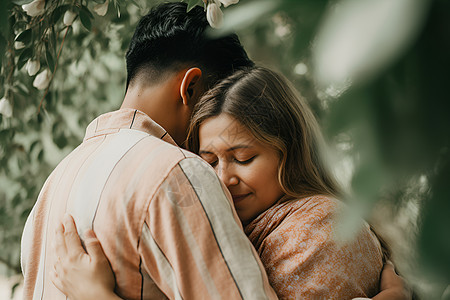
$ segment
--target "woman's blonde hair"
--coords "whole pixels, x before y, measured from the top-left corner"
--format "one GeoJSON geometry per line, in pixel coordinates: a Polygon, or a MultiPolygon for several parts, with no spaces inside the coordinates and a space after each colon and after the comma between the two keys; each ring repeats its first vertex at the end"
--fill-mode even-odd
{"type": "Polygon", "coordinates": [[[335,197],[341,197],[342,193],[322,154],[324,144],[320,129],[315,117],[306,101],[298,95],[295,89],[285,77],[264,67],[255,67],[239,71],[225,79],[205,94],[195,106],[189,130],[187,141],[187,148],[197,154],[199,150],[199,128],[206,119],[227,113],[239,122],[251,132],[257,140],[273,147],[278,151],[280,159],[278,171],[278,179],[285,194],[290,198],[300,198],[320,194],[335,197]]]}

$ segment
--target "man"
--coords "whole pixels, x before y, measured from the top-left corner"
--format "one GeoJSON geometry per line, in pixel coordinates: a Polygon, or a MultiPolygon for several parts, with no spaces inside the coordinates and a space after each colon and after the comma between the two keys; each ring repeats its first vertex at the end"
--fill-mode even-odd
{"type": "Polygon", "coordinates": [[[127,299],[180,299],[215,298],[275,299],[276,295],[270,286],[259,258],[243,232],[226,190],[210,167],[196,156],[178,147],[184,143],[191,112],[202,93],[219,80],[239,68],[252,66],[236,35],[214,38],[208,37],[204,32],[208,25],[203,9],[196,7],[188,13],[184,3],[168,3],[154,8],[139,22],[126,56],[127,66],[127,91],[120,110],[102,115],[93,121],[87,128],[83,142],[57,166],[45,183],[25,226],[22,241],[22,266],[24,277],[24,299],[66,299],[52,283],[49,275],[56,258],[51,248],[59,222],[66,212],[74,216],[80,235],[92,227],[101,242],[115,275],[117,295],[127,299]]]}

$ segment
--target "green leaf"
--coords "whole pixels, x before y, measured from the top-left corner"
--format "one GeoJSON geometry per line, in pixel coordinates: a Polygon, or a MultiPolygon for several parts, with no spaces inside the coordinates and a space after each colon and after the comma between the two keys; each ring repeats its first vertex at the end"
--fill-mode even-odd
{"type": "Polygon", "coordinates": [[[83,11],[88,15],[90,19],[93,19],[94,17],[90,10],[86,7],[88,6],[82,6],[81,9],[80,13],[82,11],[83,11]]]}
{"type": "Polygon", "coordinates": [[[62,5],[58,7],[53,11],[52,16],[53,24],[57,23],[59,20],[68,9],[71,6],[69,5],[62,5]]]}
{"type": "Polygon", "coordinates": [[[55,122],[52,126],[52,134],[55,138],[57,134],[58,134],[60,130],[60,122],[55,122]]]}
{"type": "Polygon", "coordinates": [[[48,49],[46,52],[46,58],[47,64],[51,72],[53,72],[55,68],[55,61],[50,51],[48,49]]]}
{"type": "MultiPolygon", "coordinates": [[[[30,214],[32,209],[31,208],[27,208],[22,212],[21,217],[21,218],[25,218],[30,214]]],[[[41,161],[42,157],[41,159],[38,160],[41,161]]],[[[42,152],[43,154],[43,151],[42,152]]]]}
{"type": "Polygon", "coordinates": [[[15,196],[12,201],[12,205],[14,208],[20,205],[22,200],[20,195],[19,194],[15,195],[15,196]]]}
{"type": "MultiPolygon", "coordinates": [[[[51,32],[50,38],[51,44],[50,44],[53,50],[54,51],[50,51],[53,52],[56,56],[56,52],[57,40],[55,29],[53,25],[51,32]]],[[[47,50],[48,48],[50,46],[47,46],[47,50]]]]}
{"type": "MultiPolygon", "coordinates": [[[[9,26],[8,17],[10,13],[9,5],[10,7],[10,1],[9,0],[4,0],[0,1],[0,33],[6,38],[9,32],[9,26]]],[[[2,50],[0,53],[4,53],[2,50]]]]}
{"type": "Polygon", "coordinates": [[[89,31],[90,31],[92,27],[92,21],[91,23],[92,14],[86,9],[88,8],[84,9],[84,5],[80,11],[80,20],[84,27],[89,31]]]}
{"type": "Polygon", "coordinates": [[[22,42],[26,45],[27,45],[31,42],[32,38],[32,29],[28,29],[19,34],[15,39],[15,41],[22,42]]]}
{"type": "Polygon", "coordinates": [[[17,66],[19,70],[24,66],[28,59],[30,59],[32,56],[33,52],[32,48],[25,48],[21,54],[20,53],[19,59],[17,65],[17,66]]]}
{"type": "Polygon", "coordinates": [[[201,0],[188,0],[187,11],[188,12],[194,8],[195,6],[200,5],[198,6],[203,6],[203,1],[201,0]]]}
{"type": "Polygon", "coordinates": [[[11,2],[17,5],[22,5],[31,3],[33,0],[14,0],[11,2]]]}
{"type": "MultiPolygon", "coordinates": [[[[7,42],[6,41],[2,35],[0,35],[0,53],[5,53],[6,46],[7,42]]],[[[0,55],[0,65],[1,65],[3,57],[3,55],[0,55]]]]}
{"type": "Polygon", "coordinates": [[[42,149],[39,153],[37,158],[39,162],[42,162],[44,157],[44,150],[42,149]]]}
{"type": "Polygon", "coordinates": [[[30,92],[28,86],[21,82],[17,82],[19,83],[16,83],[16,85],[18,92],[25,96],[29,95],[30,92]]]}
{"type": "Polygon", "coordinates": [[[31,153],[34,149],[40,142],[41,141],[37,140],[35,141],[31,144],[29,149],[29,153],[31,153]]]}
{"type": "Polygon", "coordinates": [[[2,143],[10,139],[10,131],[7,129],[3,130],[0,130],[0,140],[2,143]]]}
{"type": "Polygon", "coordinates": [[[38,124],[42,124],[43,120],[42,112],[40,112],[37,116],[37,120],[38,124]]]}
{"type": "Polygon", "coordinates": [[[64,132],[60,132],[62,133],[60,134],[53,139],[53,143],[54,141],[57,147],[58,146],[59,149],[62,149],[67,146],[68,142],[66,136],[65,137],[64,132]]]}

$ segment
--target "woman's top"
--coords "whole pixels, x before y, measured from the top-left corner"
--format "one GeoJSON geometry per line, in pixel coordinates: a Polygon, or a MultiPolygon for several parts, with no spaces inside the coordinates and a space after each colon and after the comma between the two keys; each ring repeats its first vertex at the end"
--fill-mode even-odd
{"type": "Polygon", "coordinates": [[[337,240],[335,232],[340,224],[339,217],[345,208],[345,203],[326,196],[314,196],[296,200],[292,200],[276,204],[264,212],[244,228],[245,232],[255,247],[265,267],[270,282],[280,299],[351,299],[357,297],[373,297],[378,291],[380,274],[383,266],[380,243],[366,222],[355,236],[345,242],[337,240]]]}

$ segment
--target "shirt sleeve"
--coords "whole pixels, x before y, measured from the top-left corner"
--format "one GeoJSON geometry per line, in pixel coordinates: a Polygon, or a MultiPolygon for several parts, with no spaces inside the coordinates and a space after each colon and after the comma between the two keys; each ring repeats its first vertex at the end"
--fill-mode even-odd
{"type": "Polygon", "coordinates": [[[316,201],[304,205],[298,210],[294,211],[271,233],[266,237],[260,249],[261,259],[265,266],[271,284],[281,299],[349,299],[357,297],[370,297],[375,295],[378,291],[379,276],[382,268],[381,252],[378,241],[371,234],[370,230],[365,226],[354,239],[348,242],[335,241],[334,230],[338,224],[335,212],[337,208],[336,203],[316,201]]]}
{"type": "Polygon", "coordinates": [[[150,203],[143,227],[139,244],[142,266],[163,293],[170,299],[216,299],[220,298],[237,299],[277,299],[276,295],[268,283],[268,279],[258,255],[245,235],[232,205],[229,199],[229,195],[210,166],[198,158],[185,158],[175,167],[161,185],[150,203]]]}

